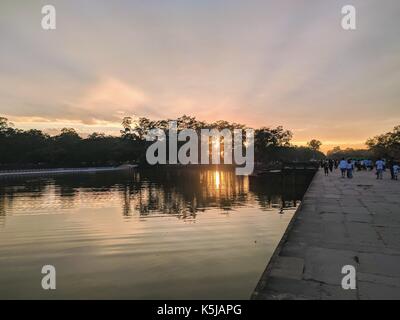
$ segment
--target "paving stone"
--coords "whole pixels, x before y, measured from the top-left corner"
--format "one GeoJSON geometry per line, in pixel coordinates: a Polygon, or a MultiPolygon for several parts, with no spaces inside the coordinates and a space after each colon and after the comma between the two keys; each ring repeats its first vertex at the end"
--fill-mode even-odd
{"type": "Polygon", "coordinates": [[[371,223],[373,220],[373,214],[372,216],[369,212],[367,213],[349,213],[345,215],[345,220],[349,222],[354,222],[371,223]]]}
{"type": "Polygon", "coordinates": [[[380,284],[384,285],[398,287],[400,290],[400,278],[398,277],[390,277],[381,275],[366,273],[361,272],[357,272],[357,281],[367,282],[375,284],[380,284]]]}
{"type": "Polygon", "coordinates": [[[273,277],[271,276],[268,280],[265,289],[263,293],[269,295],[271,299],[283,300],[284,299],[320,299],[321,295],[320,284],[309,281],[281,278],[273,277]]]}
{"type": "Polygon", "coordinates": [[[385,285],[385,284],[365,282],[360,281],[358,284],[359,298],[363,300],[400,300],[400,291],[398,287],[385,285]]]}
{"type": "Polygon", "coordinates": [[[368,215],[370,213],[368,209],[366,207],[356,206],[346,206],[342,207],[343,212],[347,214],[363,214],[368,215]]]}
{"type": "Polygon", "coordinates": [[[276,260],[273,265],[274,267],[269,276],[275,277],[292,279],[301,280],[303,275],[304,263],[304,259],[300,258],[279,256],[276,260]]]}
{"type": "Polygon", "coordinates": [[[351,265],[355,266],[357,264],[355,258],[358,254],[356,252],[316,247],[312,247],[307,250],[305,258],[304,280],[310,280],[338,286],[340,285],[343,277],[342,270],[343,266],[347,265],[351,265]]]}
{"type": "Polygon", "coordinates": [[[378,226],[376,227],[375,227],[377,232],[381,237],[386,246],[400,248],[400,242],[399,244],[400,234],[400,228],[390,227],[392,226],[386,227],[378,226]]]}
{"type": "Polygon", "coordinates": [[[400,256],[375,253],[359,253],[360,267],[360,271],[363,272],[392,277],[400,277],[400,256]]]}
{"type": "Polygon", "coordinates": [[[348,289],[348,290],[343,289],[341,286],[335,286],[324,284],[320,286],[321,290],[321,299],[324,300],[357,300],[358,298],[358,294],[357,290],[348,289]]]}

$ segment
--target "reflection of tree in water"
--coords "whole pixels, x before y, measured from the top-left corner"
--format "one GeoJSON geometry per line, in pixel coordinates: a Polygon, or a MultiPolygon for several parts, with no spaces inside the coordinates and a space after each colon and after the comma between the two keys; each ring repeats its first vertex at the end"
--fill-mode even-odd
{"type": "Polygon", "coordinates": [[[213,170],[189,168],[172,168],[167,169],[158,169],[146,170],[136,174],[132,184],[125,185],[123,211],[124,215],[131,215],[133,211],[145,216],[157,213],[162,214],[176,215],[184,217],[195,217],[196,213],[211,208],[218,208],[229,212],[235,207],[239,207],[249,203],[258,205],[264,209],[277,208],[282,209],[296,207],[301,199],[312,177],[307,175],[285,176],[273,176],[266,178],[253,178],[236,176],[234,170],[213,170]]]}
{"type": "Polygon", "coordinates": [[[246,201],[248,189],[248,179],[235,176],[234,171],[222,170],[211,170],[172,168],[166,169],[162,169],[144,170],[134,176],[133,183],[125,185],[123,212],[127,215],[131,214],[132,208],[142,215],[149,215],[154,213],[174,215],[185,217],[195,217],[196,213],[211,207],[218,208],[225,210],[230,210],[235,206],[246,201]]]}
{"type": "Polygon", "coordinates": [[[313,176],[312,174],[291,174],[285,175],[278,174],[274,175],[263,176],[251,179],[250,187],[250,191],[255,194],[261,208],[265,209],[274,208],[280,208],[282,212],[286,208],[292,208],[297,206],[302,198],[307,189],[307,188],[311,181],[313,176]]]}
{"type": "Polygon", "coordinates": [[[49,186],[48,182],[44,179],[22,179],[2,179],[0,186],[0,216],[6,216],[9,210],[14,207],[14,203],[18,198],[15,196],[23,196],[27,197],[31,199],[40,199],[46,192],[49,186]]]}
{"type": "Polygon", "coordinates": [[[194,167],[162,167],[130,172],[95,174],[67,175],[42,178],[16,179],[8,180],[0,186],[0,215],[7,216],[7,211],[13,208],[15,202],[23,196],[34,199],[40,198],[42,203],[25,201],[34,209],[35,204],[39,206],[45,202],[51,203],[56,195],[60,208],[74,208],[84,201],[102,206],[108,203],[113,199],[121,199],[122,210],[123,216],[129,216],[137,213],[143,216],[160,214],[175,215],[181,218],[195,218],[197,213],[204,211],[209,208],[218,208],[224,211],[229,211],[236,207],[250,204],[259,206],[264,209],[294,207],[302,197],[312,177],[298,175],[281,177],[280,175],[263,178],[254,178],[236,176],[234,170],[222,168],[218,170],[214,169],[194,167]]]}

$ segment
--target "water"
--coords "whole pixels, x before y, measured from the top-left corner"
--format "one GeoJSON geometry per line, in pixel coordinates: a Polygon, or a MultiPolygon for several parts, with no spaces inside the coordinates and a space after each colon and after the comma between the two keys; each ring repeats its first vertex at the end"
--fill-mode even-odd
{"type": "Polygon", "coordinates": [[[294,183],[293,179],[270,178],[260,179],[235,176],[234,171],[186,169],[143,170],[136,172],[71,175],[50,177],[35,177],[0,180],[0,298],[22,298],[51,299],[56,298],[99,299],[248,299],[257,283],[295,210],[307,186],[308,177],[294,183]],[[41,267],[48,264],[55,266],[57,273],[57,290],[44,291],[41,286],[41,267]]]}

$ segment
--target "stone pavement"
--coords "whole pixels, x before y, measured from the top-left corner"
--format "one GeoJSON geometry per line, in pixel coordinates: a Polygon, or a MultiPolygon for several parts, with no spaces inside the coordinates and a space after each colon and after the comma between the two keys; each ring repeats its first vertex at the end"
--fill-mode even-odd
{"type": "Polygon", "coordinates": [[[400,299],[400,181],[391,181],[389,172],[384,173],[384,180],[377,180],[374,172],[354,172],[354,179],[342,179],[338,170],[326,178],[320,169],[314,178],[303,200],[302,204],[290,224],[253,294],[252,299],[400,299]],[[356,270],[356,290],[344,290],[341,285],[344,276],[341,272],[344,265],[353,265],[356,270]]]}

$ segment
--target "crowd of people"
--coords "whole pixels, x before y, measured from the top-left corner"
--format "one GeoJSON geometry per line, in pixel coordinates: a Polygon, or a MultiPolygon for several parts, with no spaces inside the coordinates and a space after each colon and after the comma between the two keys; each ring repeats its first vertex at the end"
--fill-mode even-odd
{"type": "Polygon", "coordinates": [[[399,162],[394,160],[393,158],[389,160],[379,158],[374,162],[370,159],[348,159],[342,158],[341,160],[333,159],[326,159],[320,161],[320,167],[324,169],[325,176],[327,176],[335,170],[340,169],[342,178],[346,178],[353,179],[353,171],[373,171],[375,168],[376,178],[379,179],[383,179],[383,173],[388,170],[390,171],[392,181],[393,180],[398,180],[398,176],[400,172],[399,162]]]}

